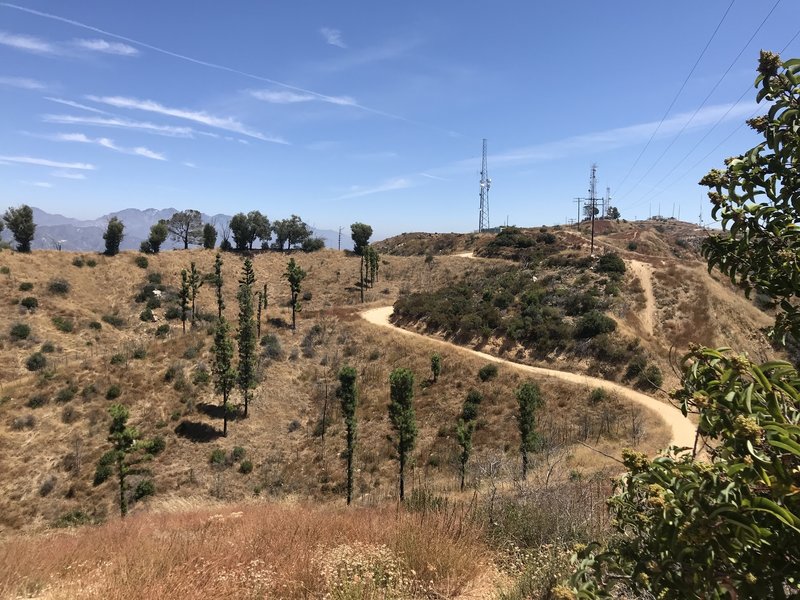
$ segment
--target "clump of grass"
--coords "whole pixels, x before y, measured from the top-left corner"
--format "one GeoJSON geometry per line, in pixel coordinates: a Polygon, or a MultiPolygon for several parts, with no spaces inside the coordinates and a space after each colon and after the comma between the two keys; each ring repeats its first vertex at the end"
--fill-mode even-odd
{"type": "Polygon", "coordinates": [[[25,297],[20,300],[20,305],[32,311],[38,308],[38,299],[34,297],[30,296],[29,297],[25,297]]]}
{"type": "Polygon", "coordinates": [[[33,289],[33,283],[31,282],[21,282],[19,286],[19,291],[29,291],[33,289]]]}
{"type": "Polygon", "coordinates": [[[11,327],[9,335],[13,341],[26,340],[29,336],[31,331],[29,325],[22,323],[17,323],[11,327]]]}
{"type": "Polygon", "coordinates": [[[48,284],[47,288],[50,293],[56,295],[65,295],[69,293],[71,289],[69,282],[62,278],[53,278],[48,284]]]}
{"type": "Polygon", "coordinates": [[[53,325],[60,331],[66,333],[70,333],[74,331],[74,322],[66,317],[56,316],[52,318],[53,325]]]}

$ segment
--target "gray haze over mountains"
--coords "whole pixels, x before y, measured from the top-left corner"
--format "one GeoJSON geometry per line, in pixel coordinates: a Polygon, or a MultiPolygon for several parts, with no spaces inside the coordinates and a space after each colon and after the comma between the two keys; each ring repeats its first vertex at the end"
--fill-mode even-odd
{"type": "MultiPolygon", "coordinates": [[[[34,221],[36,225],[35,237],[32,247],[38,249],[55,249],[59,247],[66,251],[103,251],[105,247],[103,237],[109,220],[115,216],[124,223],[124,238],[120,246],[122,250],[138,250],[142,241],[148,237],[151,226],[161,219],[169,219],[177,210],[173,208],[163,209],[126,209],[108,214],[93,220],[82,220],[45,212],[32,206],[34,221]]],[[[229,223],[231,216],[222,214],[212,215],[202,214],[203,223],[210,222],[214,224],[218,233],[217,244],[222,241],[222,227],[229,223]]],[[[336,249],[338,245],[338,232],[313,228],[314,236],[324,238],[326,247],[336,249]]],[[[353,246],[348,227],[342,230],[342,249],[351,250],[353,246]]],[[[182,248],[182,244],[168,238],[161,250],[182,248]]],[[[3,239],[11,239],[10,232],[3,230],[3,239]]]]}

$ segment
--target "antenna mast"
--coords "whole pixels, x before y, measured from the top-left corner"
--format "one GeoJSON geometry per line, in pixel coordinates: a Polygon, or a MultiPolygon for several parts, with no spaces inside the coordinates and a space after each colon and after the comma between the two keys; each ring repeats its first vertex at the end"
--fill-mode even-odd
{"type": "Polygon", "coordinates": [[[488,230],[490,227],[489,212],[489,201],[488,194],[492,180],[488,178],[487,157],[487,141],[484,137],[482,149],[482,163],[480,185],[480,193],[479,224],[478,231],[481,232],[488,230]]]}
{"type": "Polygon", "coordinates": [[[591,169],[590,183],[589,194],[590,194],[588,207],[590,207],[591,219],[591,243],[590,256],[594,256],[594,241],[595,221],[596,205],[597,201],[596,192],[596,176],[597,164],[593,163],[591,169]]]}

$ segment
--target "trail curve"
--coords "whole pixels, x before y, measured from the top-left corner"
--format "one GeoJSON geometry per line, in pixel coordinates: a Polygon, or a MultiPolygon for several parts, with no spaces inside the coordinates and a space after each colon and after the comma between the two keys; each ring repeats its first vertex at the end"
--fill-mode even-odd
{"type": "Polygon", "coordinates": [[[393,312],[393,306],[388,306],[369,309],[359,313],[361,317],[371,324],[391,329],[405,335],[424,339],[447,347],[460,352],[468,353],[488,361],[509,366],[520,371],[540,376],[549,377],[593,388],[600,388],[617,394],[656,413],[667,425],[671,430],[670,445],[693,448],[695,441],[696,429],[689,419],[685,418],[677,408],[659,401],[649,396],[613,382],[589,376],[551,369],[526,365],[498,357],[404,329],[391,323],[390,318],[393,312]]]}

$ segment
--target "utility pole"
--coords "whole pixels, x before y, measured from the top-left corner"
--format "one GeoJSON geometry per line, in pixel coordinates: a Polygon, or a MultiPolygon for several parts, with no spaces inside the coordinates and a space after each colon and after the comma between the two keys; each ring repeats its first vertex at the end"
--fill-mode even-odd
{"type": "Polygon", "coordinates": [[[488,194],[491,184],[491,179],[488,178],[487,155],[487,141],[484,137],[482,149],[482,163],[479,199],[480,199],[479,218],[479,224],[478,231],[481,232],[490,229],[489,210],[489,199],[488,194]]]}
{"type": "Polygon", "coordinates": [[[595,223],[596,201],[596,174],[597,166],[595,162],[591,167],[590,186],[589,191],[590,195],[591,229],[591,237],[590,256],[594,256],[594,243],[595,223]]]}
{"type": "Polygon", "coordinates": [[[574,198],[573,203],[574,201],[577,205],[577,213],[576,228],[578,229],[580,228],[581,218],[581,209],[584,198],[574,198]]]}

